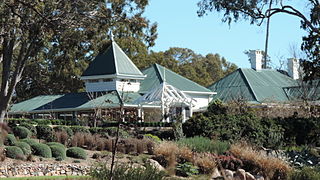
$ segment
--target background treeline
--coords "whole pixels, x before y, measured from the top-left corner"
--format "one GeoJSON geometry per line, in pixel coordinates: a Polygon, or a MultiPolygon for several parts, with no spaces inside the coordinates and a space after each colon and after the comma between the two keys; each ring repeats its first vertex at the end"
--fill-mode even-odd
{"type": "Polygon", "coordinates": [[[42,39],[41,49],[36,49],[39,51],[34,57],[30,57],[26,64],[21,79],[16,88],[16,94],[15,101],[19,101],[40,95],[45,95],[84,91],[83,83],[79,78],[88,65],[94,58],[98,54],[105,51],[110,43],[110,31],[112,30],[116,41],[137,66],[138,68],[142,69],[147,67],[154,63],[162,65],[204,86],[208,86],[225,75],[237,68],[235,64],[229,62],[224,58],[217,54],[208,54],[205,56],[198,54],[190,49],[182,48],[171,48],[162,52],[154,52],[149,49],[155,45],[157,37],[157,24],[149,21],[143,14],[148,3],[147,0],[141,1],[110,1],[107,5],[108,9],[102,8],[98,8],[93,12],[82,12],[92,14],[90,21],[86,21],[81,28],[70,28],[42,39]]]}

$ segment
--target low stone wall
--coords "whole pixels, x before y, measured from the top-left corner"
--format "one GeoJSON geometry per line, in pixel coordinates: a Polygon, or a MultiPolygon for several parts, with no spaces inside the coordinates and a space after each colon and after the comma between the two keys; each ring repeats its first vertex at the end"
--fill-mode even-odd
{"type": "Polygon", "coordinates": [[[33,163],[34,164],[28,163],[25,163],[21,164],[13,164],[7,165],[1,164],[0,167],[0,176],[1,178],[14,177],[21,177],[42,176],[84,176],[88,174],[90,170],[90,166],[79,165],[75,164],[53,164],[37,163],[39,164],[33,163]]]}

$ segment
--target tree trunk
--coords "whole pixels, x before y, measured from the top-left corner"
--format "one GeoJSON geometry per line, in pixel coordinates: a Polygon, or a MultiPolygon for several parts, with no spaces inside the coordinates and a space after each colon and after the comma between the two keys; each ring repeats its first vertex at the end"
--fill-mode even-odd
{"type": "Polygon", "coordinates": [[[8,103],[8,98],[4,97],[1,97],[0,100],[0,120],[1,124],[3,122],[7,111],[8,105],[9,101],[8,103]]]}

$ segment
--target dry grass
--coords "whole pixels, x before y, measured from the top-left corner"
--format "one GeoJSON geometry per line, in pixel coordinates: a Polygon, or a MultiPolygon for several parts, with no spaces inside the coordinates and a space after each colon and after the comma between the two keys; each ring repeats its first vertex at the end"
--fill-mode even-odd
{"type": "Polygon", "coordinates": [[[173,142],[165,141],[156,146],[154,150],[154,154],[157,156],[162,156],[167,162],[167,170],[170,176],[175,174],[175,170],[177,162],[177,156],[179,152],[179,148],[177,144],[173,142]]]}
{"type": "Polygon", "coordinates": [[[194,164],[198,166],[202,172],[202,173],[207,174],[212,174],[215,169],[217,166],[215,158],[211,153],[197,153],[194,158],[194,164]]]}
{"type": "Polygon", "coordinates": [[[260,151],[254,150],[254,148],[248,144],[243,142],[242,143],[238,143],[233,145],[231,145],[230,152],[235,156],[239,158],[248,164],[250,164],[258,168],[257,171],[261,171],[265,177],[267,177],[271,179],[274,179],[278,177],[282,179],[284,179],[291,170],[290,166],[285,162],[277,158],[268,156],[264,153],[260,151]]]}
{"type": "Polygon", "coordinates": [[[57,139],[57,143],[58,142],[62,144],[67,145],[69,140],[69,137],[66,131],[58,131],[54,133],[56,134],[55,135],[57,139]]]}
{"type": "Polygon", "coordinates": [[[194,153],[187,147],[181,147],[179,150],[178,156],[179,160],[179,162],[183,163],[185,162],[189,162],[194,163],[194,153]]]}

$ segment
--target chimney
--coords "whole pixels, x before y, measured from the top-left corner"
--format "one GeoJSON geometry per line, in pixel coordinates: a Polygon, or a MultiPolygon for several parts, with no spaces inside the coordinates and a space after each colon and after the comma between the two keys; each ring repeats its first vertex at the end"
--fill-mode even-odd
{"type": "Polygon", "coordinates": [[[257,70],[257,71],[262,69],[263,55],[263,51],[261,50],[249,50],[248,54],[250,63],[251,63],[251,68],[252,68],[256,70],[257,70]]]}
{"type": "Polygon", "coordinates": [[[288,72],[289,76],[296,80],[297,79],[299,79],[299,71],[300,67],[299,60],[295,58],[290,58],[289,57],[287,66],[288,68],[288,72]]]}

